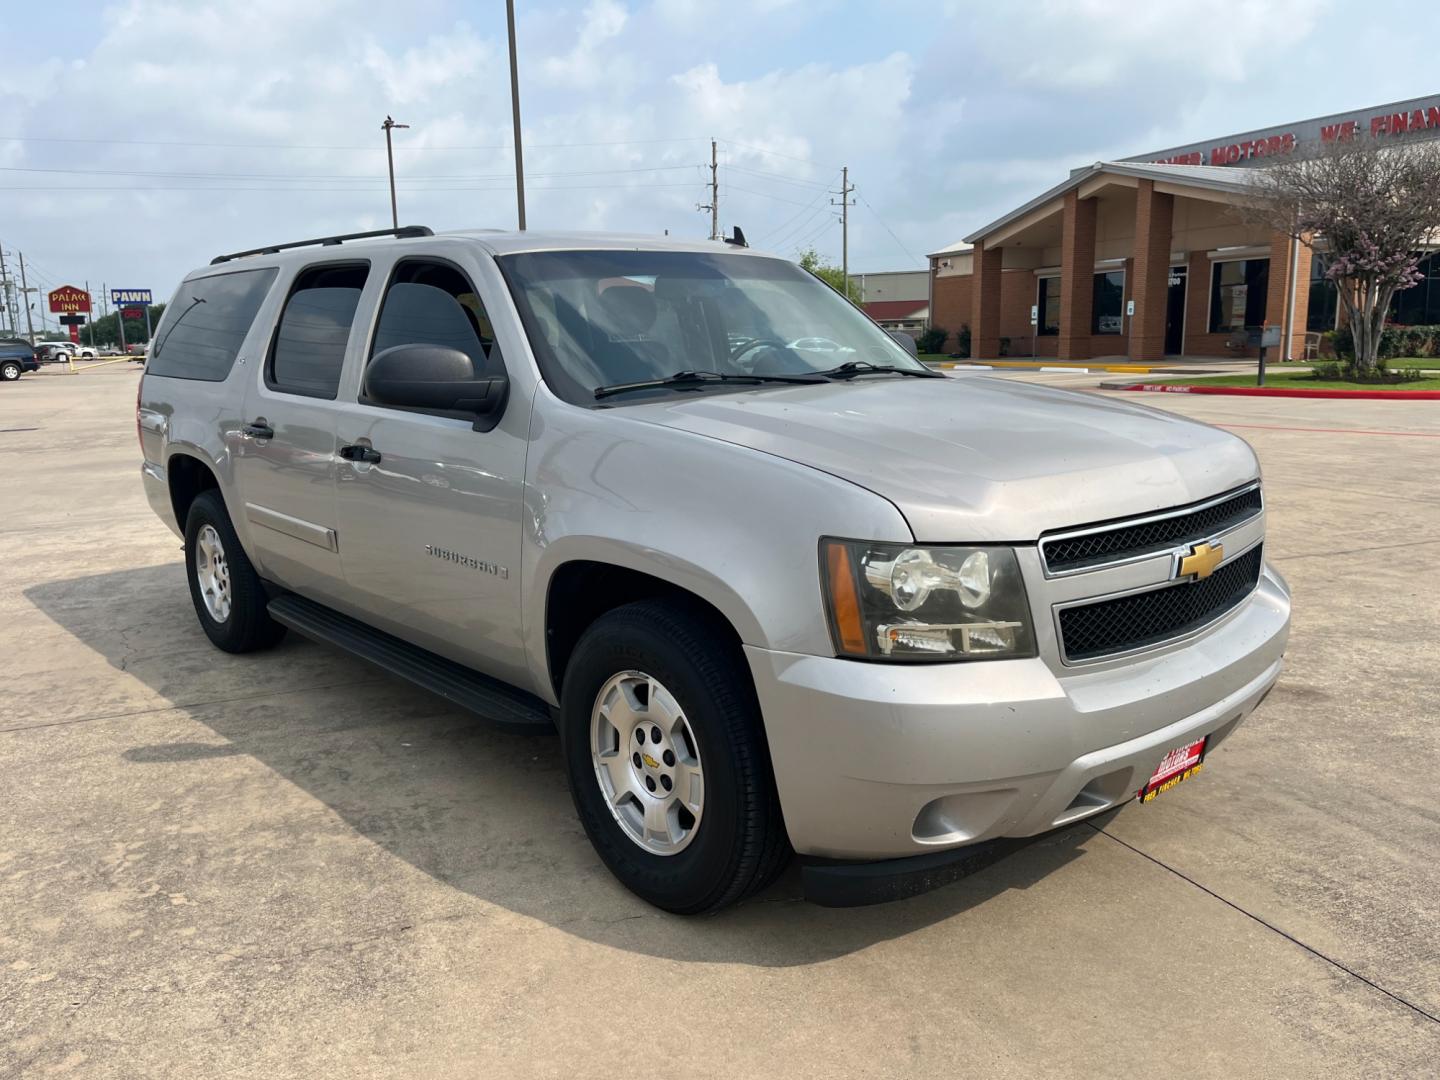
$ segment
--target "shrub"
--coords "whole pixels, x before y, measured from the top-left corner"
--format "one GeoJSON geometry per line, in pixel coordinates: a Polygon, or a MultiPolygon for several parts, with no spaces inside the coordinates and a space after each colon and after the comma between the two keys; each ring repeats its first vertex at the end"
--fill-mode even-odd
{"type": "MultiPolygon", "coordinates": [[[[1379,360],[1405,356],[1424,357],[1440,357],[1440,325],[1419,325],[1415,326],[1391,325],[1384,329],[1378,351],[1379,360]]],[[[1353,336],[1348,326],[1334,332],[1333,345],[1336,356],[1343,359],[1354,358],[1353,336]]]]}
{"type": "Polygon", "coordinates": [[[957,347],[955,355],[960,358],[969,358],[971,355],[971,330],[968,324],[962,324],[961,328],[956,335],[957,347]]]}
{"type": "Polygon", "coordinates": [[[940,327],[930,327],[921,333],[917,340],[918,351],[922,353],[938,353],[942,351],[949,335],[948,331],[940,327]]]}

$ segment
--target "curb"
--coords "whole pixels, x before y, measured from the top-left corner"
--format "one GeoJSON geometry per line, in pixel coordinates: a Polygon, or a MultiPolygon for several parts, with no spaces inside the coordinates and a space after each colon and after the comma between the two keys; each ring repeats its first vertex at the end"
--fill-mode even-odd
{"type": "Polygon", "coordinates": [[[1283,388],[1279,387],[1239,387],[1133,383],[1103,383],[1101,389],[1129,391],[1201,394],[1205,395],[1382,400],[1440,400],[1440,390],[1420,390],[1404,391],[1283,388]]]}
{"type": "Polygon", "coordinates": [[[1100,371],[1109,373],[1150,374],[1157,365],[1111,364],[1056,361],[1045,358],[1035,358],[1031,360],[1015,361],[990,360],[986,361],[954,361],[938,363],[938,367],[949,368],[982,367],[986,369],[1023,369],[1067,373],[1085,374],[1100,371]]]}

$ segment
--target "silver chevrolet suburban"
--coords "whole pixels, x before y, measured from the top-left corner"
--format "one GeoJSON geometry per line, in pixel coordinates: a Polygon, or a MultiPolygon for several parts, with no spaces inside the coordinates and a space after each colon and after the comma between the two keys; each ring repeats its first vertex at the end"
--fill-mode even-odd
{"type": "Polygon", "coordinates": [[[1161,411],[1019,382],[931,371],[836,292],[791,263],[729,242],[401,228],[226,254],[186,278],[166,309],[137,394],[143,483],[152,507],[181,538],[198,622],[217,647],[237,653],[272,646],[288,628],[351,652],[514,731],[558,731],[577,813],[602,860],[637,895],[675,913],[711,912],[763,888],[798,852],[807,896],[839,905],[905,896],[957,876],[979,852],[1161,794],[1194,774],[1276,682],[1289,628],[1289,590],[1264,557],[1265,515],[1257,458],[1241,438],[1161,411]]]}

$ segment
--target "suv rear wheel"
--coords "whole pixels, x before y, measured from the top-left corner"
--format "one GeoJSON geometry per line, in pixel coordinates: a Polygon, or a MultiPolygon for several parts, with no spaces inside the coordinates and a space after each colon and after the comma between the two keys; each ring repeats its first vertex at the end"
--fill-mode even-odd
{"type": "Polygon", "coordinates": [[[654,600],[630,604],[605,614],[584,633],[573,652],[564,679],[560,717],[571,790],[581,822],[604,863],[626,887],[654,905],[679,914],[711,913],[768,885],[784,867],[789,852],[752,682],[737,650],[705,614],[681,602],[654,600]]]}
{"type": "Polygon", "coordinates": [[[283,637],[286,629],[269,617],[264,587],[238,540],[219,492],[213,489],[202,492],[193,500],[187,516],[185,549],[187,576],[197,617],[211,642],[226,652],[243,653],[271,647],[283,637]]]}
{"type": "Polygon", "coordinates": [[[18,360],[6,360],[0,363],[0,380],[7,381],[14,381],[20,378],[22,371],[22,366],[18,360]]]}

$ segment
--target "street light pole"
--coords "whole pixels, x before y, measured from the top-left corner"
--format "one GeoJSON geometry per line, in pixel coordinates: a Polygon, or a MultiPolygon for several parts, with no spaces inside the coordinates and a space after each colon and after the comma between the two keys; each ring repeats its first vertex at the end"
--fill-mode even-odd
{"type": "Polygon", "coordinates": [[[392,227],[398,230],[398,214],[396,196],[391,131],[396,128],[407,129],[409,125],[395,122],[388,114],[381,126],[386,138],[387,159],[389,179],[390,197],[392,208],[392,227]]]}
{"type": "Polygon", "coordinates": [[[513,121],[518,223],[519,231],[526,231],[525,198],[518,77],[518,68],[513,0],[507,0],[507,14],[513,121]]]}

